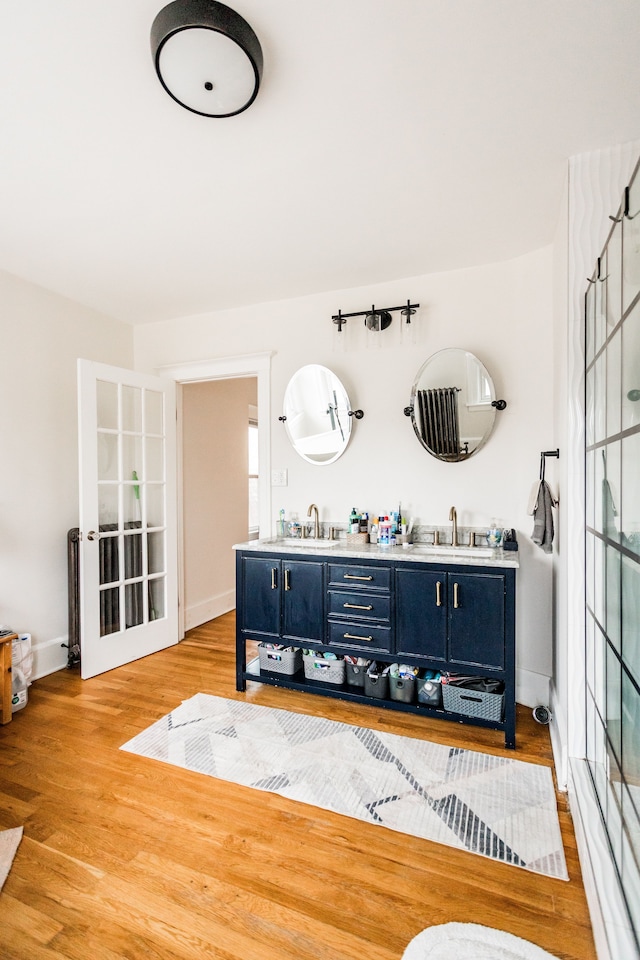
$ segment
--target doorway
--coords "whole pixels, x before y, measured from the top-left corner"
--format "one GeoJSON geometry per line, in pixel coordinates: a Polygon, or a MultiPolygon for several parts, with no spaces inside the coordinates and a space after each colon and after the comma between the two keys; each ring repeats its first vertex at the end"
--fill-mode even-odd
{"type": "MultiPolygon", "coordinates": [[[[259,506],[259,536],[266,536],[271,532],[270,437],[270,423],[271,395],[270,389],[271,353],[263,353],[236,357],[221,358],[164,366],[158,370],[159,375],[178,381],[178,450],[183,448],[183,392],[191,385],[211,382],[253,378],[256,384],[258,431],[259,474],[257,483],[259,506]]],[[[184,478],[182,468],[182,457],[178,458],[179,573],[179,637],[184,637],[186,626],[185,545],[184,531],[185,527],[184,507],[185,503],[184,478]]],[[[218,602],[214,616],[222,612],[222,604],[218,602]]],[[[194,617],[203,616],[203,612],[195,610],[194,617]]]]}
{"type": "MultiPolygon", "coordinates": [[[[248,540],[250,535],[249,506],[250,485],[249,442],[250,434],[257,430],[257,378],[251,377],[213,380],[183,384],[182,389],[182,464],[185,626],[187,630],[220,616],[235,607],[235,569],[233,544],[248,540]]],[[[259,502],[256,488],[255,505],[259,502]]]]}

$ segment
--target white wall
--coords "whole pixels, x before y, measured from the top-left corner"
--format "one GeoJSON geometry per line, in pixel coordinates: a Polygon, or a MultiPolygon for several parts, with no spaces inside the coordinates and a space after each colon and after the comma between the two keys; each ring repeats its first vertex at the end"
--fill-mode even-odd
{"type": "Polygon", "coordinates": [[[234,379],[186,384],[183,388],[182,411],[183,435],[184,567],[185,626],[189,629],[235,608],[235,558],[231,548],[234,544],[248,539],[248,431],[249,405],[256,405],[256,380],[251,378],[234,379]]]}
{"type": "Polygon", "coordinates": [[[546,702],[552,666],[551,631],[551,559],[531,543],[532,519],[526,512],[530,487],[538,472],[540,450],[549,448],[554,439],[552,289],[552,247],[507,262],[219,312],[137,327],[134,332],[136,368],[153,372],[162,365],[272,350],[271,467],[288,469],[289,486],[273,488],[273,523],[280,508],[303,515],[312,501],[318,503],[323,521],[345,521],[353,505],[374,512],[391,510],[399,503],[422,524],[446,525],[450,506],[456,505],[460,525],[482,525],[495,516],[519,531],[521,567],[518,584],[518,697],[524,703],[546,702]],[[404,413],[416,371],[433,352],[450,346],[470,349],[485,363],[495,382],[497,395],[508,402],[507,410],[498,414],[495,432],[487,446],[465,464],[443,464],[430,457],[419,444],[404,413]],[[344,456],[334,464],[320,467],[307,464],[293,452],[278,419],[287,382],[299,366],[317,362],[332,368],[346,385],[353,407],[362,407],[366,417],[355,424],[353,440],[344,456]],[[422,304],[415,318],[418,343],[402,342],[397,315],[390,329],[378,336],[365,330],[361,320],[350,320],[341,342],[330,319],[333,313],[406,303],[407,297],[422,304]]]}
{"type": "Polygon", "coordinates": [[[78,357],[131,367],[133,356],[131,327],[0,271],[0,340],[3,362],[0,413],[0,445],[2,464],[0,487],[0,623],[31,634],[34,651],[34,678],[66,665],[68,652],[59,646],[68,637],[66,532],[78,522],[76,361],[78,357]]]}

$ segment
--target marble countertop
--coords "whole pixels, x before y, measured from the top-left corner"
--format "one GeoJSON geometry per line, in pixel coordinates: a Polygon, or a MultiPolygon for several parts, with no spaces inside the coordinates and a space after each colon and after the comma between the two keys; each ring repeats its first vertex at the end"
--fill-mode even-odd
{"type": "Polygon", "coordinates": [[[348,543],[343,539],[331,541],[324,540],[281,538],[271,537],[235,544],[233,550],[294,555],[308,555],[338,559],[347,558],[401,562],[406,561],[421,562],[441,565],[448,564],[490,567],[519,568],[518,551],[506,551],[501,548],[434,546],[422,543],[391,547],[384,547],[369,543],[357,544],[348,543]]]}

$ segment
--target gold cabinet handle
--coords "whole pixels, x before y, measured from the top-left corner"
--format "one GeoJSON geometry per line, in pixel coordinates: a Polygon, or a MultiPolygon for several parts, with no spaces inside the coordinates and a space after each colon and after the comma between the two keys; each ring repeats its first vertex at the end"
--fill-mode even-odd
{"type": "Polygon", "coordinates": [[[370,611],[373,609],[373,605],[361,605],[345,602],[343,605],[344,608],[352,609],[365,610],[370,611]]]}
{"type": "Polygon", "coordinates": [[[291,591],[290,580],[290,570],[285,568],[284,575],[284,591],[291,591]]]}
{"type": "Polygon", "coordinates": [[[356,575],[344,574],[344,579],[349,579],[365,581],[372,581],[374,576],[360,576],[356,575]]]}
{"type": "Polygon", "coordinates": [[[272,568],[271,571],[271,589],[273,590],[277,589],[277,568],[272,568]]]}
{"type": "Polygon", "coordinates": [[[442,600],[441,593],[442,584],[439,580],[436,583],[436,606],[441,608],[442,604],[442,600]]]}
{"type": "Polygon", "coordinates": [[[458,609],[460,605],[459,602],[459,584],[456,582],[454,582],[453,589],[453,605],[454,609],[458,609]]]}
{"type": "Polygon", "coordinates": [[[363,636],[353,635],[349,633],[346,633],[343,635],[344,639],[350,639],[370,642],[374,641],[372,636],[363,636]]]}

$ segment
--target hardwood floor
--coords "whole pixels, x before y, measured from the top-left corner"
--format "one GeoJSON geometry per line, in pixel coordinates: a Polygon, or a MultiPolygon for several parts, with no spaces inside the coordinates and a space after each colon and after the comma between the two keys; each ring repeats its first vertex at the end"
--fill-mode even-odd
{"type": "MultiPolygon", "coordinates": [[[[482,923],[533,941],[562,960],[596,960],[570,816],[563,795],[557,796],[570,882],[548,879],[465,852],[416,839],[273,795],[233,785],[119,751],[122,744],[193,694],[203,692],[331,718],[414,737],[504,755],[503,734],[255,684],[244,695],[234,692],[234,615],[230,614],[195,629],[177,646],[83,683],[75,671],[62,671],[32,684],[28,706],[0,731],[0,829],[24,825],[24,836],[0,898],[0,956],[5,960],[144,958],[148,960],[363,960],[399,960],[409,940],[427,926],[453,921],[482,923]]],[[[534,723],[529,709],[519,708],[517,758],[551,766],[548,729],[534,723]]]]}

